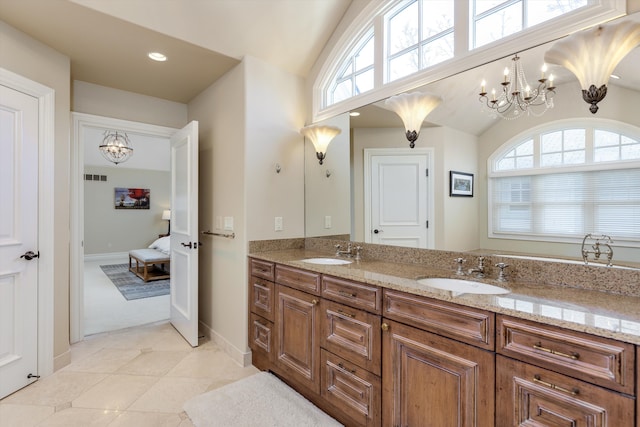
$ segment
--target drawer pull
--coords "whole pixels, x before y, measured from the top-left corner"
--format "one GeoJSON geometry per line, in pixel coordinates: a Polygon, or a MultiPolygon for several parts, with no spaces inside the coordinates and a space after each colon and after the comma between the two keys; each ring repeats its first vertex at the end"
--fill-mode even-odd
{"type": "Polygon", "coordinates": [[[579,390],[578,388],[574,388],[570,390],[566,388],[557,385],[541,380],[540,376],[538,375],[534,375],[533,382],[542,385],[551,389],[556,390],[573,395],[574,396],[578,395],[579,394],[579,390]]]}
{"type": "Polygon", "coordinates": [[[574,352],[570,354],[565,353],[555,350],[544,347],[542,345],[539,341],[538,343],[534,344],[533,347],[534,349],[546,352],[552,354],[572,359],[573,360],[578,360],[579,358],[579,353],[574,352]]]}
{"type": "Polygon", "coordinates": [[[354,293],[350,293],[339,289],[338,294],[345,297],[355,298],[357,295],[354,293]]]}
{"type": "Polygon", "coordinates": [[[337,312],[342,315],[351,318],[355,318],[355,314],[348,313],[340,309],[338,309],[337,312]]]}
{"type": "Polygon", "coordinates": [[[381,326],[382,331],[388,331],[389,329],[389,324],[385,323],[382,323],[381,326]]]}
{"type": "Polygon", "coordinates": [[[318,304],[318,300],[317,299],[313,299],[311,302],[311,304],[315,306],[316,305],[318,304]]]}
{"type": "Polygon", "coordinates": [[[341,368],[341,369],[351,373],[351,374],[355,374],[356,372],[356,370],[346,368],[342,363],[338,363],[338,367],[341,368]]]}

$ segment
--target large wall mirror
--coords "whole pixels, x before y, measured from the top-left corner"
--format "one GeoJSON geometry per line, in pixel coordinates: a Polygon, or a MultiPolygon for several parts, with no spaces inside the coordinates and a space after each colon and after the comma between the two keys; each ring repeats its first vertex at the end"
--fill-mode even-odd
{"type": "MultiPolygon", "coordinates": [[[[640,48],[636,48],[615,68],[615,74],[621,78],[609,81],[607,94],[595,116],[589,110],[589,105],[583,101],[580,86],[572,73],[560,66],[549,66],[547,72],[555,75],[556,92],[553,107],[540,116],[524,116],[512,121],[493,117],[479,101],[480,82],[486,79],[488,92],[492,86],[499,88],[504,68],[510,66],[513,51],[501,59],[413,90],[433,93],[443,97],[443,102],[425,119],[414,153],[426,154],[429,167],[430,188],[421,189],[411,183],[394,187],[399,191],[427,191],[429,237],[420,247],[458,251],[480,250],[489,253],[515,252],[579,260],[581,241],[558,242],[489,238],[487,194],[488,159],[504,144],[527,131],[555,121],[568,120],[609,120],[640,128],[640,115],[637,110],[640,100],[640,48]],[[473,174],[473,197],[451,197],[450,192],[450,171],[473,174]]],[[[346,114],[324,121],[342,128],[343,132],[329,147],[325,164],[320,166],[306,143],[305,162],[306,237],[338,236],[360,242],[388,243],[380,239],[384,233],[371,218],[379,202],[371,194],[373,181],[381,182],[380,177],[371,177],[370,165],[377,153],[401,156],[410,151],[401,120],[396,114],[384,108],[382,101],[358,108],[359,117],[350,117],[346,114]]],[[[520,62],[529,82],[537,83],[545,53],[554,43],[550,42],[518,53],[520,62]]],[[[616,244],[614,235],[614,264],[640,262],[640,249],[616,244]]],[[[394,207],[402,217],[402,208],[413,221],[416,207],[400,208],[394,207]]],[[[618,19],[640,21],[640,12],[618,19]]],[[[393,192],[386,188],[386,197],[393,207],[393,192]]]]}

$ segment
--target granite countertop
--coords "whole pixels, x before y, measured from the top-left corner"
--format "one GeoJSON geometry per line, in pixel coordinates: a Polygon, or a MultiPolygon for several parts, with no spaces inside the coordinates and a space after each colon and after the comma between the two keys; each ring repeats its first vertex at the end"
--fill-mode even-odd
{"type": "Polygon", "coordinates": [[[418,279],[429,277],[461,278],[452,270],[432,268],[425,264],[387,262],[380,260],[369,260],[355,261],[346,265],[324,265],[305,263],[302,259],[318,257],[334,258],[334,256],[308,249],[290,249],[250,253],[250,257],[369,284],[477,308],[600,336],[640,345],[640,297],[622,295],[592,290],[541,284],[522,280],[502,282],[489,279],[477,279],[465,276],[469,280],[474,280],[509,289],[511,293],[499,295],[455,294],[449,291],[435,289],[418,283],[418,279]]]}

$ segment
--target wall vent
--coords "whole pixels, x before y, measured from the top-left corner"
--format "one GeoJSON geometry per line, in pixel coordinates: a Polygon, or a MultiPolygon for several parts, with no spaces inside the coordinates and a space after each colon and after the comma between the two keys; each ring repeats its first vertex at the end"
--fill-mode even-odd
{"type": "Polygon", "coordinates": [[[98,181],[107,182],[107,175],[87,174],[86,175],[85,173],[84,178],[86,181],[98,181]]]}

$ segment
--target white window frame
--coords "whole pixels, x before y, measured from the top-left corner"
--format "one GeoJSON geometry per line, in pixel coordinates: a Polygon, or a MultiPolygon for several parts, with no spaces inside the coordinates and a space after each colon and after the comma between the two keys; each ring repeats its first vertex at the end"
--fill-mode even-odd
{"type": "MultiPolygon", "coordinates": [[[[594,4],[524,30],[476,49],[469,49],[469,21],[470,11],[469,0],[455,0],[454,36],[455,40],[454,58],[389,83],[384,83],[384,28],[383,15],[403,0],[372,0],[358,13],[351,23],[337,39],[313,78],[312,99],[312,122],[324,120],[402,92],[409,91],[438,80],[504,57],[505,52],[514,52],[521,51],[564,36],[573,32],[626,14],[626,0],[595,0],[594,4]],[[356,43],[373,24],[375,44],[374,89],[331,105],[327,105],[326,90],[356,43]]],[[[360,2],[353,7],[362,7],[360,2]]]]}
{"type": "MultiPolygon", "coordinates": [[[[487,160],[488,179],[487,184],[488,230],[488,238],[506,239],[526,241],[538,241],[568,243],[581,243],[582,238],[556,235],[540,235],[525,233],[494,232],[493,215],[493,190],[492,179],[504,177],[532,176],[571,172],[604,171],[609,170],[640,169],[640,159],[599,162],[593,162],[594,134],[595,130],[604,130],[614,132],[640,141],[640,128],[629,124],[613,120],[589,118],[590,119],[566,119],[540,125],[520,133],[501,145],[487,160]],[[540,167],[540,134],[567,129],[586,129],[585,164],[571,164],[548,167],[540,167]],[[498,162],[508,153],[520,144],[530,139],[534,140],[534,168],[528,168],[505,170],[496,170],[498,162]]],[[[616,245],[636,248],[640,247],[640,239],[627,239],[621,238],[616,240],[616,245]]]]}

